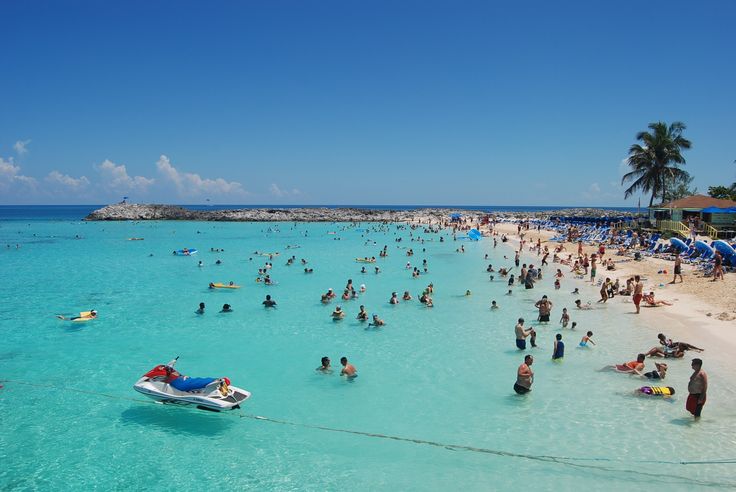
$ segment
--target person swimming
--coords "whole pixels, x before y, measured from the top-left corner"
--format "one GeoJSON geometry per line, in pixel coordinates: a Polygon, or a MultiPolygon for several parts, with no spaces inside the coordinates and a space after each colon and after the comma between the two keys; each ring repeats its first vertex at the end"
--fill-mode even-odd
{"type": "Polygon", "coordinates": [[[402,297],[403,300],[405,301],[412,300],[412,297],[408,291],[405,291],[402,297]]]}
{"type": "Polygon", "coordinates": [[[234,312],[233,311],[230,304],[224,304],[221,311],[220,312],[226,313],[230,312],[234,312]]]}
{"type": "Polygon", "coordinates": [[[200,302],[199,304],[199,308],[195,311],[195,314],[201,315],[205,313],[205,304],[204,302],[200,302]]]}
{"type": "Polygon", "coordinates": [[[271,295],[266,295],[265,300],[261,303],[267,308],[271,308],[276,307],[277,303],[271,297],[271,295]]]}
{"type": "Polygon", "coordinates": [[[359,312],[356,318],[360,321],[367,321],[369,316],[366,310],[364,305],[360,305],[359,312]]]}
{"type": "Polygon", "coordinates": [[[57,318],[61,320],[77,321],[78,320],[89,320],[97,318],[97,311],[93,309],[85,313],[80,313],[80,316],[75,316],[68,318],[62,315],[56,315],[57,318]]]}
{"type": "Polygon", "coordinates": [[[389,301],[390,304],[394,305],[399,303],[399,300],[396,292],[393,292],[389,301]]]}
{"type": "Polygon", "coordinates": [[[324,374],[331,374],[333,371],[330,365],[330,361],[329,357],[325,356],[321,358],[321,365],[316,368],[315,370],[324,374]]]}
{"type": "Polygon", "coordinates": [[[492,300],[491,305],[491,309],[494,310],[499,308],[496,301],[494,300],[492,300]]]}
{"type": "Polygon", "coordinates": [[[374,327],[384,326],[385,324],[384,320],[380,319],[375,313],[372,317],[372,322],[367,326],[376,326],[374,327]]]}

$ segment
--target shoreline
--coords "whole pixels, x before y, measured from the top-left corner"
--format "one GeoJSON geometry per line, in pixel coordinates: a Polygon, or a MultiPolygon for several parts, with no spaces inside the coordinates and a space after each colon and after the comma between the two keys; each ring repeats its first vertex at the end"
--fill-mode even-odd
{"type": "MultiPolygon", "coordinates": [[[[654,291],[657,298],[672,301],[674,305],[649,308],[642,307],[639,317],[651,332],[654,341],[657,333],[664,332],[669,338],[689,341],[709,347],[707,353],[732,365],[727,359],[730,353],[736,349],[736,307],[733,302],[736,297],[736,283],[733,275],[726,275],[725,280],[714,282],[697,274],[691,265],[683,264],[684,283],[669,284],[673,276],[671,270],[673,262],[657,258],[644,256],[641,261],[629,261],[617,263],[614,271],[599,270],[599,278],[621,279],[623,285],[627,278],[640,275],[645,279],[645,291],[654,291]],[[666,269],[668,274],[656,273],[666,269]]],[[[599,286],[586,279],[570,278],[570,266],[550,262],[549,270],[560,268],[567,277],[567,282],[573,282],[580,287],[581,298],[590,298],[594,303],[598,296],[599,286]]],[[[495,231],[506,234],[518,250],[519,240],[514,223],[497,224],[495,231]]],[[[527,246],[540,237],[544,245],[553,235],[550,231],[528,230],[525,237],[527,246]]],[[[618,296],[607,301],[635,316],[630,296],[618,296]],[[631,305],[629,309],[621,304],[631,305]]],[[[597,246],[585,244],[583,250],[588,254],[597,251],[597,246]]],[[[575,243],[565,242],[568,252],[577,247],[575,243]]],[[[536,254],[526,250],[523,255],[536,254]]],[[[614,260],[624,258],[613,255],[614,260]]]]}

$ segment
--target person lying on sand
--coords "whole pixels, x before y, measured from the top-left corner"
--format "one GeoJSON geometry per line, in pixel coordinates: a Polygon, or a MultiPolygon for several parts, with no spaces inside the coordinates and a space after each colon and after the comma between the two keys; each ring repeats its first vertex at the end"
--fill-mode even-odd
{"type": "Polygon", "coordinates": [[[653,291],[647,295],[643,295],[642,298],[645,302],[645,306],[650,307],[657,307],[661,305],[672,306],[673,304],[668,301],[662,300],[655,300],[654,295],[655,295],[653,291]]]}

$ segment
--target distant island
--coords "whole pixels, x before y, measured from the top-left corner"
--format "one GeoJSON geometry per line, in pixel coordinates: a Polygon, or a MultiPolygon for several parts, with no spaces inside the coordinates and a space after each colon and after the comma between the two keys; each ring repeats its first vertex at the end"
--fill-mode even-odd
{"type": "Polygon", "coordinates": [[[478,222],[490,215],[498,217],[519,218],[545,218],[553,216],[580,217],[605,217],[613,215],[617,217],[630,217],[636,214],[600,209],[578,208],[541,212],[500,212],[496,213],[448,208],[424,208],[412,210],[385,210],[350,208],[272,208],[217,210],[191,210],[180,206],[156,204],[137,204],[120,203],[108,205],[89,214],[84,220],[89,221],[133,221],[156,220],[211,221],[269,222],[404,222],[441,223],[448,222],[451,214],[456,213],[472,222],[478,222]]]}

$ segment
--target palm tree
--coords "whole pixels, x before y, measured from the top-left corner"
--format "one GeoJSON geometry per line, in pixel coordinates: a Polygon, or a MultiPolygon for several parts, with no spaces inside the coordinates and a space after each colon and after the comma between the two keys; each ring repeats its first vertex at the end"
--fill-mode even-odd
{"type": "Polygon", "coordinates": [[[688,178],[689,174],[677,166],[686,162],[681,153],[681,149],[687,149],[691,148],[691,142],[683,137],[682,133],[686,127],[683,122],[675,122],[668,126],[665,122],[658,122],[647,125],[651,132],[639,132],[635,138],[642,143],[634,143],[630,148],[627,164],[633,169],[622,177],[622,185],[628,181],[634,181],[625,191],[625,199],[640,190],[645,193],[651,193],[650,208],[657,196],[664,198],[667,183],[688,178]]]}

